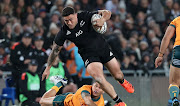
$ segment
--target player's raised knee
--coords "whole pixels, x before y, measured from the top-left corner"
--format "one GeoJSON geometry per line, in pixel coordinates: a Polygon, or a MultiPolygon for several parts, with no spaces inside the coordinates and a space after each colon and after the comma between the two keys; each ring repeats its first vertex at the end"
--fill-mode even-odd
{"type": "Polygon", "coordinates": [[[99,83],[102,84],[106,82],[106,80],[103,75],[97,75],[93,78],[99,83]]]}
{"type": "Polygon", "coordinates": [[[88,66],[87,69],[88,73],[94,78],[98,76],[99,76],[100,73],[97,73],[101,70],[100,69],[92,66],[88,66]]]}

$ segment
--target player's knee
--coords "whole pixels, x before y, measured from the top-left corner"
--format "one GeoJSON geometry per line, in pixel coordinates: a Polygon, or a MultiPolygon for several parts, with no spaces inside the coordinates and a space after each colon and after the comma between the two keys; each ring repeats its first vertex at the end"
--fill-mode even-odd
{"type": "Polygon", "coordinates": [[[103,75],[96,75],[94,78],[95,80],[101,84],[102,84],[106,81],[103,75]]]}
{"type": "Polygon", "coordinates": [[[94,79],[97,79],[95,78],[100,77],[100,73],[97,72],[99,72],[99,68],[91,66],[89,66],[88,65],[87,70],[94,79]]]}
{"type": "Polygon", "coordinates": [[[88,65],[87,69],[89,73],[96,81],[100,83],[100,84],[104,82],[105,78],[104,77],[102,72],[101,74],[102,69],[101,71],[101,66],[99,65],[100,66],[96,65],[90,65],[92,64],[88,65]]]}

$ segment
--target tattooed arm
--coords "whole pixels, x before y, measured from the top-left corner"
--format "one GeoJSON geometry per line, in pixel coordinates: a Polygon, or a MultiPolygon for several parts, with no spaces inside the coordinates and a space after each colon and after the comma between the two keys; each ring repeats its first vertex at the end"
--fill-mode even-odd
{"type": "Polygon", "coordinates": [[[55,59],[58,55],[62,47],[63,46],[58,46],[58,45],[54,43],[53,48],[48,59],[48,63],[47,61],[48,65],[48,67],[51,67],[55,59]]]}
{"type": "Polygon", "coordinates": [[[88,92],[83,92],[82,90],[81,95],[84,100],[86,105],[91,106],[98,106],[92,101],[90,93],[87,91],[88,92]]]}
{"type": "Polygon", "coordinates": [[[49,77],[50,71],[49,71],[55,59],[58,55],[60,51],[62,48],[62,46],[58,46],[58,45],[54,43],[52,51],[49,56],[48,59],[47,65],[48,64],[44,72],[43,71],[42,79],[43,81],[46,76],[46,79],[49,77]]]}

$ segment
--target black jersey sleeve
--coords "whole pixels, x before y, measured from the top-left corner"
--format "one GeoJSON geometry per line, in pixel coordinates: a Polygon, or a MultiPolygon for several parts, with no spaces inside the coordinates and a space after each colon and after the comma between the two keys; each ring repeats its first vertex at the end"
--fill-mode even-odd
{"type": "Polygon", "coordinates": [[[82,19],[88,20],[86,21],[91,22],[91,18],[93,14],[98,14],[98,11],[91,12],[87,11],[79,13],[79,16],[82,17],[84,18],[82,19]]]}
{"type": "Polygon", "coordinates": [[[66,38],[63,28],[61,28],[61,29],[56,36],[54,40],[57,45],[62,46],[63,46],[64,42],[65,42],[66,38]]]}

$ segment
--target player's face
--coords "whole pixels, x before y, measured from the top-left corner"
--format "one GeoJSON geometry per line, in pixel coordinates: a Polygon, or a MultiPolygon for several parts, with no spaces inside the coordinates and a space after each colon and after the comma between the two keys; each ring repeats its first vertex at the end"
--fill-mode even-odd
{"type": "Polygon", "coordinates": [[[78,21],[77,16],[77,14],[70,14],[69,16],[65,16],[64,19],[65,24],[70,28],[68,29],[72,29],[75,28],[76,25],[78,21]]]}
{"type": "Polygon", "coordinates": [[[99,83],[95,82],[92,87],[92,93],[94,97],[98,97],[102,94],[103,94],[104,91],[102,90],[99,83]]]}

